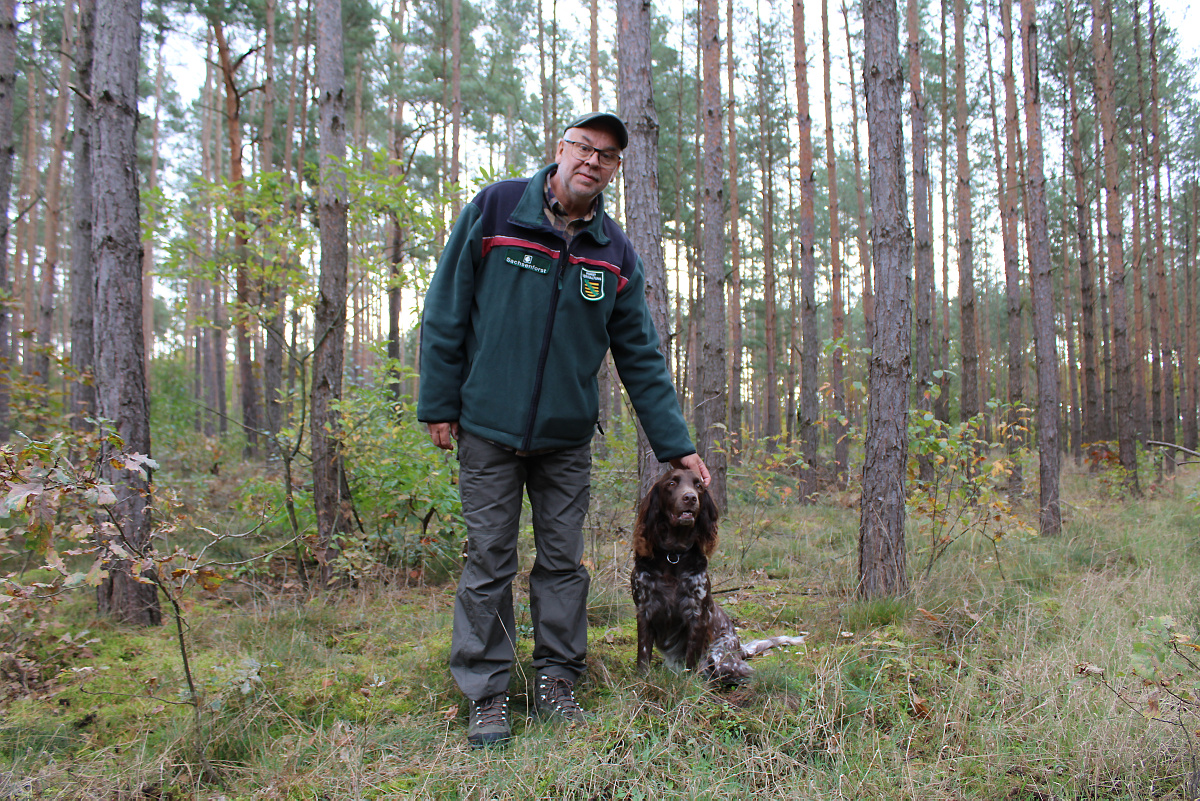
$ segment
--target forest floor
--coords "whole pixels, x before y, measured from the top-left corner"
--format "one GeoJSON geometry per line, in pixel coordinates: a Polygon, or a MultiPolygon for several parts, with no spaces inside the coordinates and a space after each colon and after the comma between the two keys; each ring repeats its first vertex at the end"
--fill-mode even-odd
{"type": "MultiPolygon", "coordinates": [[[[909,538],[910,597],[872,602],[855,601],[858,513],[849,494],[805,508],[740,496],[727,517],[711,570],[719,600],[749,637],[807,631],[807,646],[763,654],[749,684],[724,692],[656,665],[646,676],[635,671],[635,623],[628,585],[630,517],[605,495],[605,477],[599,475],[586,561],[593,574],[588,672],[577,691],[591,721],[568,729],[530,720],[529,611],[523,586],[517,592],[519,659],[512,686],[516,738],[508,749],[474,752],[465,747],[466,705],[447,672],[453,597],[453,578],[404,572],[312,598],[280,573],[282,559],[245,571],[216,590],[186,596],[182,614],[200,705],[190,705],[174,624],[151,630],[124,630],[99,618],[86,592],[64,600],[48,620],[29,623],[21,651],[2,655],[0,717],[0,799],[390,799],[413,798],[532,799],[766,798],[779,799],[1192,799],[1200,795],[1200,669],[1189,639],[1200,631],[1200,504],[1196,466],[1134,500],[1122,500],[1113,478],[1069,466],[1065,475],[1066,527],[1061,537],[965,535],[931,561],[928,539],[916,522],[909,538]]],[[[1036,520],[1030,498],[1017,511],[1036,520]]]]}

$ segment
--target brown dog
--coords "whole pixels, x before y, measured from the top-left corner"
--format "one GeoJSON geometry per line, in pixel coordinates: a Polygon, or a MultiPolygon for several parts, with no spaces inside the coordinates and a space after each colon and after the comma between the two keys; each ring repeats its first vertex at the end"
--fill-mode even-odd
{"type": "Polygon", "coordinates": [[[638,644],[637,666],[645,670],[656,645],[670,668],[700,671],[706,678],[724,684],[742,683],[753,671],[745,660],[774,646],[803,644],[804,637],[776,637],[742,644],[731,619],[713,599],[706,564],[718,540],[718,511],[699,476],[691,470],[673,469],[660,478],[641,502],[634,533],[635,561],[630,581],[637,614],[638,644]]]}

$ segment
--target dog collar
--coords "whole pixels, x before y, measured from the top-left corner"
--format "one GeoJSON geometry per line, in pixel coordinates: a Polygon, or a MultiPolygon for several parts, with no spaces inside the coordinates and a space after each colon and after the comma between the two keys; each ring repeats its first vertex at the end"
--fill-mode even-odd
{"type": "Polygon", "coordinates": [[[669,551],[663,551],[666,556],[668,563],[673,565],[678,564],[682,556],[686,554],[690,549],[686,549],[688,550],[675,552],[669,551]]]}

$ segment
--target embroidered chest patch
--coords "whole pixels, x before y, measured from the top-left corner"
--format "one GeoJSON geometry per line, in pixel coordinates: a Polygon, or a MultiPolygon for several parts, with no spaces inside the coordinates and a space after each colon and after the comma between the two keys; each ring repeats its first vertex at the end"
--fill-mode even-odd
{"type": "Polygon", "coordinates": [[[581,293],[583,298],[590,301],[597,301],[604,298],[604,271],[600,270],[595,270],[581,269],[581,293]]]}

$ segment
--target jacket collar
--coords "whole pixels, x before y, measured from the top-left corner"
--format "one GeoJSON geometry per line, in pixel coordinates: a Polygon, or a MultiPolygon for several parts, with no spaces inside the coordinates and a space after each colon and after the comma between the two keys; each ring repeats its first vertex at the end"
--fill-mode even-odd
{"type": "MultiPolygon", "coordinates": [[[[520,200],[509,218],[510,222],[527,227],[538,228],[548,228],[549,224],[546,219],[544,208],[544,197],[545,183],[556,170],[558,165],[552,163],[538,171],[528,182],[520,200]]],[[[603,194],[597,200],[597,207],[592,219],[584,230],[590,234],[599,245],[608,245],[611,239],[604,233],[604,222],[605,218],[603,194]]]]}

